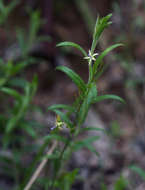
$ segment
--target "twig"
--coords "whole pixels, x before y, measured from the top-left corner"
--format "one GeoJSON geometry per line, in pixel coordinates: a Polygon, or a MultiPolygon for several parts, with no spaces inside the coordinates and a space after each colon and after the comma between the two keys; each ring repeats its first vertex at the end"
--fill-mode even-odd
{"type": "Polygon", "coordinates": [[[48,160],[47,156],[51,154],[52,154],[52,153],[56,147],[57,146],[57,142],[55,140],[51,148],[46,154],[46,158],[43,160],[42,161],[39,165],[37,169],[36,169],[34,173],[30,179],[28,183],[24,189],[25,190],[29,190],[39,175],[42,170],[46,164],[48,160]]]}

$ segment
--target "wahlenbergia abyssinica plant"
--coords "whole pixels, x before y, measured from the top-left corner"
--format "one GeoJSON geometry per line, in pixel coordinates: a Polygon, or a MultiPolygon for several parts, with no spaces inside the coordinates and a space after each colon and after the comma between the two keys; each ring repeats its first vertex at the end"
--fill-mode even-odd
{"type": "MultiPolygon", "coordinates": [[[[57,116],[57,120],[55,126],[49,135],[45,137],[45,141],[49,142],[51,140],[60,141],[65,144],[61,151],[58,147],[49,158],[54,158],[52,159],[53,165],[53,172],[52,178],[48,186],[52,190],[58,187],[64,190],[70,188],[77,174],[77,170],[71,171],[73,172],[68,172],[64,174],[61,169],[63,168],[65,161],[69,159],[72,152],[78,150],[83,147],[87,147],[91,152],[98,154],[91,144],[95,141],[100,137],[96,136],[90,137],[81,141],[77,140],[77,137],[83,130],[82,126],[84,123],[91,105],[106,99],[111,99],[118,100],[124,103],[123,99],[115,95],[105,95],[99,96],[96,85],[97,80],[103,72],[104,68],[103,58],[112,50],[118,47],[123,45],[121,44],[116,44],[109,47],[105,50],[99,54],[95,51],[100,37],[105,28],[109,26],[111,23],[109,20],[112,15],[111,13],[105,17],[97,19],[94,31],[92,45],[90,49],[88,55],[86,52],[81,46],[75,43],[71,42],[62,42],[56,45],[57,47],[70,46],[79,50],[88,63],[89,76],[87,84],[79,75],[69,68],[65,66],[58,66],[57,70],[64,72],[75,84],[78,88],[78,96],[75,101],[72,105],[57,104],[49,107],[48,110],[55,112],[57,116]],[[69,131],[68,137],[62,136],[60,132],[65,125],[69,131]]],[[[93,127],[91,128],[87,127],[86,130],[98,130],[98,128],[93,127]]]]}

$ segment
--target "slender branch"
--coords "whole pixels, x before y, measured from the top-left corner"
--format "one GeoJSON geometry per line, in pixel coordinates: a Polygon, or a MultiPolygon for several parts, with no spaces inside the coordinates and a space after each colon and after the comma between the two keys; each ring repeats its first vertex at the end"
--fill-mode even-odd
{"type": "Polygon", "coordinates": [[[24,189],[25,190],[29,190],[32,186],[35,181],[44,167],[46,164],[48,160],[47,156],[52,154],[57,145],[57,141],[54,141],[53,145],[52,146],[50,150],[49,148],[49,150],[46,154],[46,158],[43,160],[42,161],[39,165],[37,169],[35,171],[28,183],[24,189]]]}
{"type": "MultiPolygon", "coordinates": [[[[70,143],[70,142],[69,138],[68,140],[64,146],[60,154],[59,158],[60,166],[58,170],[60,170],[60,169],[62,166],[62,161],[64,153],[68,147],[70,143]]],[[[54,188],[55,182],[57,178],[58,174],[58,171],[56,171],[53,179],[53,182],[50,189],[53,190],[54,188]]]]}

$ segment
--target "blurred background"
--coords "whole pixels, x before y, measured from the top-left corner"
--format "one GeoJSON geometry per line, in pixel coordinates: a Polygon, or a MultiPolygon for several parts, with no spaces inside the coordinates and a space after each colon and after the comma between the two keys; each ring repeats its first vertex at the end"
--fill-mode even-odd
{"type": "MultiPolygon", "coordinates": [[[[69,169],[80,168],[79,171],[80,176],[72,186],[72,190],[103,190],[102,183],[106,184],[108,190],[113,189],[113,185],[121,175],[130,181],[130,186],[125,189],[145,190],[145,181],[135,173],[128,167],[133,164],[145,170],[145,69],[144,65],[145,59],[145,0],[72,0],[63,0],[59,1],[55,0],[16,0],[12,1],[8,0],[0,0],[0,87],[13,87],[20,93],[24,93],[19,105],[17,101],[17,95],[4,89],[0,93],[0,142],[2,147],[3,142],[7,145],[6,149],[1,148],[0,153],[0,189],[4,190],[15,189],[22,182],[24,171],[30,165],[42,142],[42,138],[49,130],[56,117],[50,113],[46,112],[47,107],[55,103],[64,103],[71,104],[77,91],[76,86],[62,73],[55,70],[55,66],[65,65],[75,70],[87,82],[88,70],[86,62],[76,50],[67,48],[56,48],[57,43],[63,41],[71,41],[80,44],[87,52],[91,45],[93,28],[98,15],[102,17],[112,12],[112,24],[104,32],[99,42],[96,52],[100,53],[109,46],[117,42],[122,42],[125,46],[117,49],[107,56],[104,61],[107,66],[106,70],[99,80],[97,85],[99,94],[115,94],[120,96],[125,99],[127,105],[123,105],[115,101],[104,101],[94,106],[90,111],[85,125],[96,126],[106,130],[107,134],[99,132],[100,138],[94,145],[100,156],[97,157],[85,149],[74,153],[68,167],[69,169]],[[35,92],[35,84],[30,84],[35,73],[38,77],[38,86],[36,94],[35,92]],[[28,98],[27,107],[30,111],[23,109],[23,101],[26,96],[28,98]],[[11,132],[8,137],[5,129],[5,125],[11,132]],[[27,96],[30,89],[30,94],[29,99],[27,96]],[[23,110],[20,116],[19,110],[23,110]],[[25,126],[32,126],[31,128],[25,126]]],[[[33,188],[36,189],[44,189],[43,184],[45,178],[47,178],[47,171],[45,171],[33,188]]],[[[89,132],[82,137],[93,135],[89,132]]]]}

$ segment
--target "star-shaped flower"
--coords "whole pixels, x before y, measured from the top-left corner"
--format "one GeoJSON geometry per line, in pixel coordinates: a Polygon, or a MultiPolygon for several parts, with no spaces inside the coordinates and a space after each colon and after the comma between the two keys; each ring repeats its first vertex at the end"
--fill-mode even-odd
{"type": "Polygon", "coordinates": [[[89,51],[88,56],[83,58],[89,60],[89,62],[95,61],[97,59],[95,57],[99,54],[97,53],[92,54],[90,50],[89,51]]]}

